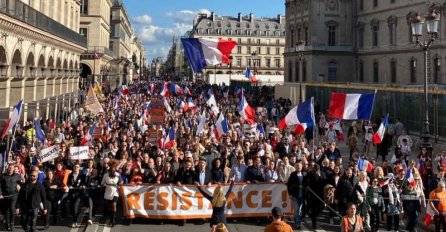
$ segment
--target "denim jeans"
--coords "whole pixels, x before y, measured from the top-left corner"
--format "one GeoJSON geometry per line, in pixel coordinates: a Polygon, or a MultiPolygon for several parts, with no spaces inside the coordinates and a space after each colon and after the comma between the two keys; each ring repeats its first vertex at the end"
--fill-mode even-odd
{"type": "Polygon", "coordinates": [[[294,198],[293,203],[294,201],[294,206],[295,210],[294,219],[295,224],[297,225],[301,224],[302,207],[303,201],[304,200],[301,196],[301,198],[294,198]]]}

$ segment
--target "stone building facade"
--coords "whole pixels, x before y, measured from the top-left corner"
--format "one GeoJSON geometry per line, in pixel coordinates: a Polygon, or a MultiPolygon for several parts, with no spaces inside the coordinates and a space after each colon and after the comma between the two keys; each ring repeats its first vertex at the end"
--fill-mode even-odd
{"type": "Polygon", "coordinates": [[[25,101],[23,117],[28,120],[38,116],[54,119],[61,110],[72,106],[77,100],[76,94],[78,90],[80,55],[85,49],[87,45],[87,40],[78,34],[79,22],[79,12],[80,8],[79,1],[73,0],[60,1],[56,0],[0,0],[0,97],[0,108],[4,108],[0,112],[0,119],[7,119],[9,114],[9,108],[14,106],[21,99],[25,101]]]}
{"type": "MultiPolygon", "coordinates": [[[[424,15],[428,13],[429,9],[435,9],[444,17],[446,1],[400,0],[357,0],[353,1],[333,0],[286,0],[286,47],[284,55],[285,59],[285,80],[292,82],[344,82],[353,82],[373,84],[402,85],[416,85],[424,82],[424,62],[422,49],[417,46],[411,33],[411,18],[417,13],[424,15]],[[296,43],[299,39],[305,41],[305,50],[301,59],[296,48],[296,43]]],[[[442,68],[446,63],[444,55],[446,30],[441,20],[439,37],[431,47],[430,57],[431,83],[440,84],[446,83],[442,68]]]]}
{"type": "Polygon", "coordinates": [[[276,18],[255,18],[253,13],[243,17],[240,12],[237,17],[229,16],[217,16],[213,11],[210,15],[204,14],[198,14],[195,19],[193,24],[193,28],[189,36],[196,38],[218,38],[237,41],[237,45],[232,51],[232,63],[231,67],[224,65],[218,65],[215,67],[208,67],[204,72],[207,74],[228,74],[231,72],[237,74],[243,74],[245,70],[246,66],[255,67],[255,74],[276,75],[283,75],[284,60],[283,56],[285,44],[285,18],[279,14],[276,18]]]}

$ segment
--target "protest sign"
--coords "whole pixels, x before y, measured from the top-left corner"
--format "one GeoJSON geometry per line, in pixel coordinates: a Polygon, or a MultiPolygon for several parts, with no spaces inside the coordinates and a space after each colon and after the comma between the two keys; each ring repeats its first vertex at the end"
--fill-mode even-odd
{"type": "MultiPolygon", "coordinates": [[[[198,190],[195,186],[148,185],[141,185],[139,186],[121,186],[120,189],[124,207],[124,213],[127,218],[132,218],[139,217],[161,219],[187,219],[210,218],[212,211],[212,207],[210,203],[198,190]]],[[[270,216],[272,207],[277,206],[281,207],[286,215],[292,215],[293,207],[287,191],[286,185],[280,184],[263,183],[261,184],[235,184],[226,202],[227,210],[226,217],[247,217],[270,216]]],[[[216,186],[211,187],[203,187],[211,196],[216,186]]],[[[224,192],[228,190],[229,186],[225,185],[224,192]]]]}
{"type": "Polygon", "coordinates": [[[151,105],[150,113],[151,123],[155,125],[160,125],[164,124],[165,120],[165,110],[164,101],[162,97],[160,96],[153,96],[151,100],[151,102],[150,107],[151,105]]]}
{"type": "Polygon", "coordinates": [[[57,148],[59,146],[55,145],[41,150],[40,153],[40,158],[42,163],[45,162],[50,161],[59,156],[57,148]]]}
{"type": "Polygon", "coordinates": [[[90,158],[89,153],[89,147],[87,146],[80,146],[78,147],[71,147],[70,150],[70,158],[73,160],[79,160],[88,159],[90,158]]]}

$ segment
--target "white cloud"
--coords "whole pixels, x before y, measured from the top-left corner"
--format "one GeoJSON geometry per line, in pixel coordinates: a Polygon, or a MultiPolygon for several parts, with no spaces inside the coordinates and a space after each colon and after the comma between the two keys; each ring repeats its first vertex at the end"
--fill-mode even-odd
{"type": "Polygon", "coordinates": [[[133,21],[138,24],[141,24],[148,25],[152,23],[152,17],[150,15],[144,14],[146,15],[137,16],[133,21]]]}
{"type": "Polygon", "coordinates": [[[196,11],[187,10],[183,10],[175,12],[168,12],[167,11],[166,16],[178,23],[190,23],[190,25],[193,21],[193,20],[198,13],[204,13],[208,14],[212,13],[208,10],[206,9],[200,9],[196,11]]]}

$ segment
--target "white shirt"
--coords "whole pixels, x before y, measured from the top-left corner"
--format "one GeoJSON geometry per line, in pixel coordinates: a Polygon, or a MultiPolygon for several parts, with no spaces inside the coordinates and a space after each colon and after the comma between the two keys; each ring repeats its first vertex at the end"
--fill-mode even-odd
{"type": "Polygon", "coordinates": [[[118,188],[118,184],[120,181],[120,175],[117,171],[115,174],[115,177],[111,178],[109,177],[109,173],[107,172],[108,173],[104,174],[102,181],[102,185],[106,185],[105,189],[104,198],[104,199],[109,200],[113,200],[114,197],[119,197],[118,188]]]}

